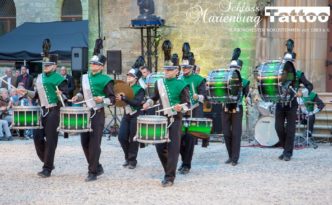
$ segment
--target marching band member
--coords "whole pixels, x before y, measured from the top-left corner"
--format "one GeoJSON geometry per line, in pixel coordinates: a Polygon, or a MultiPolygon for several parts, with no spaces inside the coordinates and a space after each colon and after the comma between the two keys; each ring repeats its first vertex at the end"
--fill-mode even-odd
{"type": "Polygon", "coordinates": [[[102,73],[106,60],[105,56],[101,54],[92,57],[90,61],[91,66],[90,71],[82,76],[82,90],[78,93],[72,98],[72,102],[86,100],[87,107],[91,108],[91,124],[92,132],[81,133],[81,143],[86,159],[88,163],[88,175],[85,181],[87,182],[96,180],[98,175],[99,176],[104,173],[103,168],[99,161],[100,156],[101,152],[101,141],[105,122],[105,118],[104,105],[113,105],[115,102],[115,96],[113,88],[114,82],[111,77],[102,73]]]}
{"type": "MultiPolygon", "coordinates": [[[[229,158],[225,163],[230,164],[233,166],[237,166],[240,154],[240,150],[242,130],[242,124],[243,110],[242,101],[243,95],[248,101],[249,86],[250,82],[246,79],[242,78],[242,95],[240,99],[239,103],[233,103],[225,104],[222,109],[222,129],[229,158]]],[[[242,61],[238,59],[241,52],[240,48],[236,48],[233,53],[233,57],[229,68],[233,68],[241,70],[242,66],[242,61]]]]}
{"type": "MultiPolygon", "coordinates": [[[[281,160],[290,161],[293,154],[294,141],[296,126],[297,110],[298,104],[296,98],[302,94],[298,93],[294,93],[298,89],[300,84],[302,84],[308,89],[309,93],[312,91],[313,87],[312,83],[309,82],[302,71],[297,70],[296,73],[295,88],[291,88],[294,92],[290,92],[291,101],[287,103],[280,102],[276,104],[275,123],[275,127],[279,140],[280,145],[284,148],[283,152],[278,158],[281,160]]],[[[287,51],[284,57],[284,60],[293,62],[296,55],[293,51],[294,46],[294,42],[291,38],[286,43],[288,52],[287,51]]]]}
{"type": "Polygon", "coordinates": [[[187,110],[187,106],[180,105],[186,103],[188,106],[190,102],[189,89],[188,85],[182,80],[179,80],[175,77],[178,73],[178,66],[164,66],[165,79],[160,79],[156,82],[155,87],[155,92],[151,99],[148,100],[143,106],[144,109],[148,109],[155,102],[159,99],[163,108],[168,108],[173,107],[173,109],[165,110],[162,114],[168,118],[170,125],[168,130],[170,141],[169,143],[156,144],[156,149],[160,160],[164,169],[165,174],[163,179],[161,183],[163,187],[172,186],[174,182],[176,174],[177,163],[180,150],[180,146],[181,136],[180,137],[182,122],[182,113],[180,112],[187,110]]]}
{"type": "MultiPolygon", "coordinates": [[[[181,66],[183,74],[181,79],[182,79],[189,85],[190,91],[190,97],[192,112],[192,117],[196,118],[198,117],[202,118],[204,114],[203,111],[203,105],[204,97],[206,94],[206,86],[205,88],[206,80],[199,75],[194,73],[193,70],[194,65],[190,65],[188,60],[184,60],[181,66]]],[[[192,157],[194,152],[195,143],[197,139],[196,137],[192,136],[188,133],[184,133],[181,138],[181,145],[180,152],[182,160],[182,164],[178,170],[181,174],[186,174],[190,172],[191,166],[192,157]]]]}
{"type": "Polygon", "coordinates": [[[138,68],[131,68],[127,74],[127,82],[131,87],[133,91],[134,95],[134,99],[130,100],[125,96],[120,94],[116,95],[116,100],[123,101],[127,104],[125,108],[125,113],[121,121],[119,134],[118,138],[125,155],[125,162],[122,167],[127,167],[130,169],[135,169],[137,162],[137,155],[139,147],[139,142],[132,140],[136,134],[137,128],[137,117],[141,114],[140,110],[142,107],[142,103],[144,100],[145,92],[143,88],[138,84],[138,79],[140,79],[142,75],[138,68]]]}
{"type": "Polygon", "coordinates": [[[34,137],[34,143],[38,157],[44,164],[41,172],[37,172],[39,176],[45,178],[51,176],[51,173],[54,168],[54,161],[55,151],[57,146],[58,140],[58,133],[57,129],[59,124],[60,118],[60,114],[59,95],[66,94],[67,86],[66,80],[61,75],[56,72],[57,65],[57,56],[51,55],[47,62],[43,62],[43,73],[39,74],[36,81],[36,91],[27,90],[23,88],[17,89],[17,93],[23,95],[27,95],[31,98],[38,98],[42,109],[42,118],[41,120],[43,128],[41,129],[35,130],[34,137]]]}
{"type": "Polygon", "coordinates": [[[300,88],[299,90],[299,94],[298,101],[300,108],[301,112],[307,116],[308,123],[308,127],[307,128],[309,132],[308,135],[310,141],[314,146],[314,148],[317,148],[317,146],[314,142],[312,138],[312,136],[315,120],[315,114],[321,111],[325,106],[325,105],[316,92],[312,91],[311,91],[309,95],[309,92],[307,88],[300,88]]]}

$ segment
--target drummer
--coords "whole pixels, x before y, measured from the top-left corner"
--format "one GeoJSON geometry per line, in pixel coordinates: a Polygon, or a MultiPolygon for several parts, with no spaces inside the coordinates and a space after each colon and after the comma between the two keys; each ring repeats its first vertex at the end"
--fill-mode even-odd
{"type": "Polygon", "coordinates": [[[90,63],[90,71],[82,76],[82,90],[79,92],[71,99],[73,102],[78,101],[86,100],[87,107],[91,108],[91,127],[93,131],[84,133],[81,134],[81,143],[86,159],[88,163],[88,175],[85,181],[87,182],[96,180],[98,176],[102,175],[104,172],[102,165],[99,162],[101,151],[101,139],[103,134],[103,130],[105,122],[105,116],[104,105],[113,105],[115,101],[115,97],[113,87],[114,82],[111,77],[102,73],[106,60],[105,56],[101,54],[92,56],[90,63]]]}
{"type": "MultiPolygon", "coordinates": [[[[302,94],[297,91],[300,85],[302,84],[308,89],[309,93],[314,89],[312,83],[307,80],[303,72],[297,69],[296,74],[295,88],[291,88],[295,93],[291,93],[292,100],[287,103],[277,103],[276,106],[275,123],[275,127],[279,140],[280,145],[284,148],[282,154],[278,158],[285,161],[290,161],[293,154],[294,141],[296,125],[297,111],[298,104],[296,98],[302,94]]],[[[286,44],[288,48],[286,53],[283,60],[294,62],[296,54],[292,51],[294,46],[294,42],[290,39],[288,40],[290,44],[286,44]]]]}
{"type": "Polygon", "coordinates": [[[312,91],[311,90],[310,94],[307,88],[300,88],[299,90],[299,94],[298,101],[300,108],[301,112],[308,116],[308,126],[307,128],[309,132],[308,134],[309,140],[315,144],[312,138],[312,136],[315,120],[315,114],[321,111],[325,106],[325,105],[316,92],[312,91]]]}
{"type": "Polygon", "coordinates": [[[178,159],[180,148],[180,133],[182,125],[182,111],[188,110],[187,104],[188,106],[190,102],[189,86],[182,80],[179,80],[175,77],[178,73],[178,66],[170,66],[164,66],[165,79],[160,79],[156,82],[155,87],[155,92],[151,99],[148,100],[143,106],[144,109],[148,109],[155,101],[160,100],[162,108],[168,108],[173,107],[173,109],[169,109],[165,110],[162,114],[168,118],[169,128],[168,130],[170,141],[169,143],[165,143],[157,144],[156,147],[157,152],[165,173],[164,178],[161,183],[163,187],[172,186],[174,182],[175,178],[178,159]],[[186,105],[180,105],[185,103],[186,105]]]}
{"type": "Polygon", "coordinates": [[[137,155],[139,147],[139,142],[132,140],[136,134],[137,126],[137,117],[141,114],[140,110],[142,107],[142,103],[144,99],[145,92],[143,88],[138,84],[138,80],[142,75],[141,71],[136,68],[131,68],[127,74],[127,82],[130,86],[133,91],[134,95],[134,99],[128,99],[128,96],[121,94],[116,95],[116,100],[125,102],[127,104],[124,108],[124,115],[121,121],[118,138],[124,153],[125,157],[125,161],[122,167],[127,167],[130,169],[135,169],[137,164],[137,155]]]}
{"type": "MultiPolygon", "coordinates": [[[[246,80],[247,79],[242,78],[242,93],[238,103],[231,103],[223,105],[221,114],[222,118],[222,129],[229,158],[225,162],[226,164],[230,164],[235,167],[238,163],[240,155],[240,150],[242,130],[242,126],[243,108],[242,103],[243,95],[246,99],[246,103],[248,100],[249,87],[250,81],[246,80]]],[[[233,56],[230,66],[230,68],[241,70],[242,66],[242,61],[238,58],[241,52],[240,48],[235,48],[233,54],[233,56]],[[238,57],[234,57],[236,55],[238,57]]]]}
{"type": "MultiPolygon", "coordinates": [[[[194,63],[193,59],[190,59],[191,63],[189,63],[189,60],[183,60],[181,66],[183,74],[181,79],[182,79],[189,85],[190,89],[190,94],[191,108],[192,109],[191,117],[196,118],[203,118],[204,115],[203,110],[203,106],[204,96],[206,96],[206,89],[205,85],[206,83],[206,79],[197,74],[193,73],[194,63]]],[[[188,174],[191,168],[191,163],[195,145],[197,138],[196,138],[188,133],[184,133],[181,138],[181,146],[180,151],[182,162],[181,167],[177,170],[182,174],[188,174]]]]}
{"type": "Polygon", "coordinates": [[[50,177],[51,173],[54,168],[54,158],[58,140],[58,133],[57,129],[59,124],[60,118],[60,101],[58,96],[65,98],[64,94],[66,94],[67,86],[66,80],[61,75],[56,72],[57,64],[57,55],[50,55],[49,59],[45,58],[43,64],[43,73],[39,74],[36,81],[36,91],[27,90],[23,88],[17,89],[17,93],[22,95],[27,95],[31,98],[38,98],[42,108],[42,117],[41,121],[43,128],[35,130],[34,137],[34,142],[37,154],[39,158],[44,164],[41,171],[37,175],[43,178],[50,177]]]}

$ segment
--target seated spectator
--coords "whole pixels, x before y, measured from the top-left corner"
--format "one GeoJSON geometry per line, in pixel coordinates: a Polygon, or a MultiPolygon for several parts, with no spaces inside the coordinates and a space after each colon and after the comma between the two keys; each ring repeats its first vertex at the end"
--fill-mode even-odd
{"type": "Polygon", "coordinates": [[[10,125],[12,122],[12,102],[10,100],[8,90],[5,88],[1,88],[0,91],[0,115],[1,115],[0,119],[2,119],[6,120],[10,125]]]}
{"type": "Polygon", "coordinates": [[[8,122],[5,120],[0,119],[0,141],[12,141],[13,139],[12,135],[10,131],[8,122]]]}

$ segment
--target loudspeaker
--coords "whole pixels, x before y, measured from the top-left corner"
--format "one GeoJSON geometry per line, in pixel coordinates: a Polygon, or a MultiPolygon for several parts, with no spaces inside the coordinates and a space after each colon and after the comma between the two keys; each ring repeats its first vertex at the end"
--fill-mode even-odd
{"type": "Polygon", "coordinates": [[[72,47],[71,58],[71,65],[72,71],[78,71],[84,73],[86,73],[88,69],[88,48],[86,47],[72,47]]]}
{"type": "Polygon", "coordinates": [[[112,74],[121,75],[122,71],[122,59],[121,50],[108,50],[107,53],[107,72],[108,74],[112,74]]]}

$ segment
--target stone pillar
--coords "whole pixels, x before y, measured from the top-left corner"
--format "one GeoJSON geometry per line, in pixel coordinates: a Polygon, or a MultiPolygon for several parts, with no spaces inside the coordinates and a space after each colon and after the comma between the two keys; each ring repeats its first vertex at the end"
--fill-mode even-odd
{"type": "MultiPolygon", "coordinates": [[[[330,32],[328,34],[328,39],[327,48],[326,53],[327,51],[326,66],[326,91],[328,92],[332,92],[332,18],[330,15],[329,24],[328,22],[328,27],[330,32]]],[[[331,9],[332,4],[332,0],[329,0],[329,3],[331,9]]],[[[330,10],[331,12],[332,15],[332,10],[330,10]]]]}

